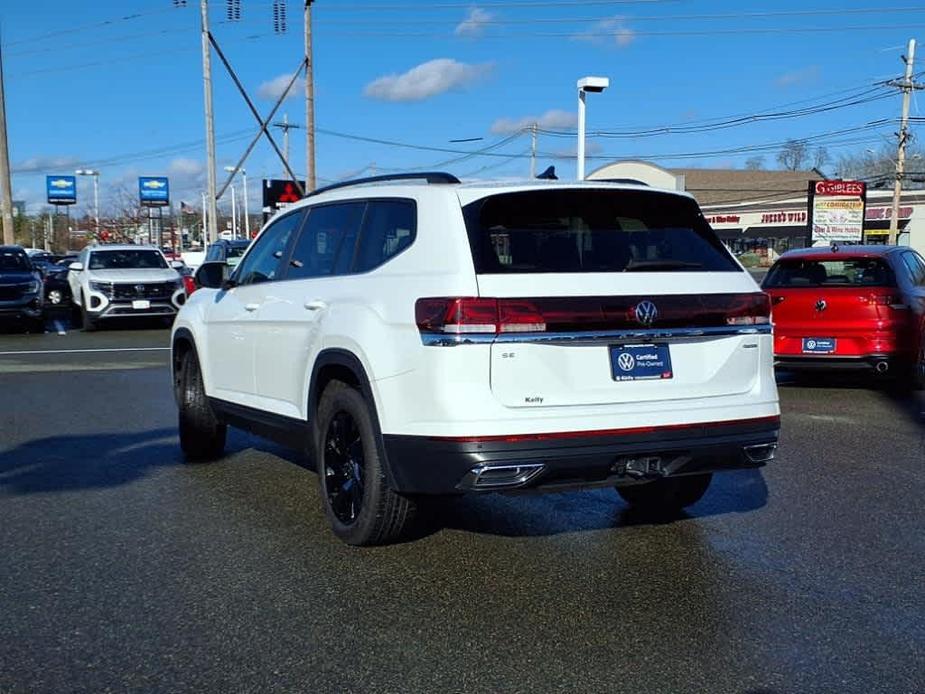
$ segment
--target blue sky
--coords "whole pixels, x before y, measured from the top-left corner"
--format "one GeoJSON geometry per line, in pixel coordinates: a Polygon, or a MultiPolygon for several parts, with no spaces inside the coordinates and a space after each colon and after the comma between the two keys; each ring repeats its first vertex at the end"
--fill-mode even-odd
{"type": "MultiPolygon", "coordinates": [[[[645,157],[667,166],[741,167],[753,151],[720,152],[770,143],[765,163],[775,167],[773,144],[794,136],[827,146],[832,155],[886,146],[895,127],[900,107],[899,94],[867,93],[873,101],[804,117],[761,121],[724,129],[702,129],[706,119],[804,107],[857,95],[877,81],[901,75],[906,40],[925,37],[925,5],[904,1],[767,0],[759,4],[714,0],[477,2],[390,0],[317,0],[314,6],[317,148],[318,174],[322,181],[357,174],[433,166],[464,154],[386,145],[341,137],[337,133],[465,153],[511,139],[492,150],[495,154],[526,155],[531,140],[516,127],[534,119],[560,135],[540,134],[538,167],[555,164],[563,177],[574,176],[574,153],[575,80],[589,74],[609,76],[612,88],[589,98],[588,131],[637,131],[660,126],[687,126],[688,132],[666,132],[650,137],[591,137],[589,169],[612,159],[645,157]],[[450,140],[485,138],[460,144],[450,140]]],[[[14,196],[28,201],[33,212],[43,203],[43,175],[69,173],[80,165],[100,168],[104,203],[122,186],[135,191],[137,175],[170,175],[174,197],[199,204],[204,157],[198,0],[175,9],[173,0],[95,0],[91,3],[33,0],[0,7],[14,196]]],[[[261,109],[268,112],[275,82],[298,65],[302,43],[301,2],[287,1],[288,32],[273,33],[273,0],[241,0],[241,22],[226,22],[226,0],[210,0],[214,33],[261,109]]],[[[216,59],[214,96],[220,167],[238,159],[255,122],[216,59]]],[[[528,173],[527,158],[482,155],[444,164],[460,175],[513,176],[528,173]]],[[[255,202],[259,178],[281,173],[271,148],[261,142],[246,164],[255,202]]],[[[293,167],[304,173],[304,132],[294,130],[291,143],[293,167]]],[[[281,108],[295,124],[304,122],[304,103],[296,97],[281,108]]],[[[89,180],[80,181],[81,204],[89,200],[89,180]]],[[[925,70],[925,47],[921,48],[917,72],[925,70]]]]}

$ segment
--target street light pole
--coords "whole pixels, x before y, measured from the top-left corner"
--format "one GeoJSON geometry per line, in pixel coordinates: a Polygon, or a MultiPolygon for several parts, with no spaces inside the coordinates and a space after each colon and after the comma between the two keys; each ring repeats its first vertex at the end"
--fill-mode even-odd
{"type": "Polygon", "coordinates": [[[231,206],[232,228],[232,238],[237,239],[237,232],[238,224],[237,226],[236,194],[234,185],[230,186],[232,203],[231,206]]]}
{"type": "Polygon", "coordinates": [[[94,203],[94,216],[96,236],[99,240],[100,230],[99,188],[99,177],[100,173],[98,170],[84,169],[79,169],[75,171],[75,175],[90,176],[93,178],[94,203]]]}
{"type": "Polygon", "coordinates": [[[242,180],[243,184],[243,193],[244,201],[243,199],[244,217],[244,239],[250,239],[249,226],[248,190],[246,169],[241,169],[242,180]]]}
{"type": "Polygon", "coordinates": [[[579,89],[578,112],[578,131],[577,154],[577,181],[583,181],[585,176],[585,149],[586,127],[586,96],[584,90],[579,89]]]}
{"type": "Polygon", "coordinates": [[[578,105],[578,132],[577,155],[577,181],[583,181],[585,177],[585,144],[586,122],[586,92],[600,93],[609,87],[609,78],[589,76],[578,80],[577,85],[579,94],[578,105]]]}

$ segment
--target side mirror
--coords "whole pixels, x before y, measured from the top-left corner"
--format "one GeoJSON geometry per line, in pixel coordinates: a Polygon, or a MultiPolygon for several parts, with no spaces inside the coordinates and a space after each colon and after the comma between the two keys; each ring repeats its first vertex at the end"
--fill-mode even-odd
{"type": "Polygon", "coordinates": [[[177,260],[170,261],[170,267],[176,270],[181,270],[186,267],[185,263],[181,261],[177,260]]]}
{"type": "Polygon", "coordinates": [[[194,280],[198,288],[223,289],[228,272],[227,266],[224,262],[216,261],[202,263],[196,271],[194,276],[194,280]]]}
{"type": "Polygon", "coordinates": [[[69,271],[80,272],[84,270],[83,264],[79,262],[72,262],[68,267],[69,271]]]}

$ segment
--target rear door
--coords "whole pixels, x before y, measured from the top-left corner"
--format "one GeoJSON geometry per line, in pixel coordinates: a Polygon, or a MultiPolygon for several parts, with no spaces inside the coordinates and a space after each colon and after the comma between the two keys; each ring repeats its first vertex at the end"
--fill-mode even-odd
{"type": "Polygon", "coordinates": [[[615,189],[560,189],[499,194],[470,203],[464,210],[481,296],[495,298],[498,306],[498,333],[491,349],[491,388],[497,400],[509,407],[581,406],[719,397],[746,393],[755,387],[760,365],[759,334],[770,332],[767,299],[716,238],[691,199],[667,192],[615,189]]]}
{"type": "Polygon", "coordinates": [[[362,200],[313,206],[288,258],[283,281],[277,283],[267,294],[256,315],[257,351],[255,364],[256,386],[261,408],[293,418],[301,418],[306,381],[303,377],[321,349],[321,327],[330,311],[336,310],[337,285],[347,281],[343,276],[351,267],[357,238],[366,205],[362,200]]]}

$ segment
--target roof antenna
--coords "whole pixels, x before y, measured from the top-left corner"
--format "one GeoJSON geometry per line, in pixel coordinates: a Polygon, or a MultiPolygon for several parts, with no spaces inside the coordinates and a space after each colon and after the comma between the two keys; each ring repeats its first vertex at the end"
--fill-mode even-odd
{"type": "Polygon", "coordinates": [[[547,180],[558,180],[558,177],[555,172],[555,166],[548,166],[543,172],[536,176],[536,179],[547,180]]]}

